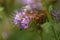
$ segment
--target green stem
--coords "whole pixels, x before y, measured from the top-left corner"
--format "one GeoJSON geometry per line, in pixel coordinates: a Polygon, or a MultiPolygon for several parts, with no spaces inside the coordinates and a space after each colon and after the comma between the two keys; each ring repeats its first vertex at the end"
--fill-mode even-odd
{"type": "Polygon", "coordinates": [[[39,35],[40,33],[40,39],[43,40],[43,29],[40,24],[40,29],[41,27],[40,31],[39,35]]]}
{"type": "Polygon", "coordinates": [[[52,26],[52,30],[55,37],[55,40],[58,40],[57,35],[55,31],[53,24],[52,26]]]}
{"type": "Polygon", "coordinates": [[[42,32],[41,30],[40,35],[41,40],[43,40],[43,30],[42,32]]]}
{"type": "MultiPolygon", "coordinates": [[[[54,25],[51,25],[52,31],[54,35],[55,39],[55,40],[59,40],[58,39],[57,35],[55,31],[54,25]]],[[[55,24],[54,22],[53,24],[55,24]]]]}
{"type": "Polygon", "coordinates": [[[39,23],[38,25],[36,26],[41,28],[38,30],[38,34],[40,35],[40,40],[43,40],[43,29],[39,23]]]}

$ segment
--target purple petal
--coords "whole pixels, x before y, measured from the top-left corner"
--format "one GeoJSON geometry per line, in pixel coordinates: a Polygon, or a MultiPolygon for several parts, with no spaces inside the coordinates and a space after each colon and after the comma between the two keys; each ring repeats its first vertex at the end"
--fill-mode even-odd
{"type": "Polygon", "coordinates": [[[27,23],[29,23],[29,19],[22,18],[24,19],[20,22],[23,23],[29,24],[27,23]]]}
{"type": "Polygon", "coordinates": [[[19,22],[19,20],[14,20],[14,24],[18,24],[19,22]]]}

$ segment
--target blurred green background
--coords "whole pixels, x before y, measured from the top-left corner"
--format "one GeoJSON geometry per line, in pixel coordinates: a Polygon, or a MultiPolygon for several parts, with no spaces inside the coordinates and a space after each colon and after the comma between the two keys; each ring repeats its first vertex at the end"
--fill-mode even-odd
{"type": "MultiPolygon", "coordinates": [[[[20,3],[20,0],[0,0],[0,40],[41,40],[41,36],[39,35],[42,35],[35,30],[31,31],[33,29],[30,29],[30,31],[26,30],[19,30],[18,27],[13,24],[13,17],[15,13],[14,12],[14,11],[19,9],[20,8],[24,6],[24,5],[20,3]]],[[[46,23],[42,25],[43,31],[43,40],[55,40],[55,36],[52,30],[53,30],[51,26],[50,27],[51,24],[54,25],[54,27],[53,25],[54,29],[57,39],[60,40],[60,20],[58,23],[54,24],[53,24],[50,22],[46,22],[46,23]]],[[[57,13],[59,13],[60,15],[60,1],[58,0],[43,0],[43,2],[42,2],[44,5],[45,9],[48,9],[50,12],[51,8],[49,10],[49,6],[47,5],[52,5],[53,7],[54,9],[55,7],[55,11],[57,8],[57,13]]],[[[30,25],[33,26],[35,25],[30,25]]],[[[47,12],[48,12],[48,11],[47,10],[47,12]]],[[[59,18],[60,18],[60,17],[59,16],[59,18]]]]}

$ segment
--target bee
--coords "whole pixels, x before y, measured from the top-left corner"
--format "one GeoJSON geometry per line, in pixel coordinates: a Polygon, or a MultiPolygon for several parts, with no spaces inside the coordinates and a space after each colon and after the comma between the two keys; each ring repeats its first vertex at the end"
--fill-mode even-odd
{"type": "Polygon", "coordinates": [[[36,20],[37,23],[42,24],[46,22],[47,16],[45,11],[43,10],[38,10],[40,11],[34,10],[32,14],[30,13],[26,13],[25,15],[29,17],[30,16],[32,16],[32,19],[36,20]]]}
{"type": "Polygon", "coordinates": [[[37,30],[43,30],[41,26],[42,24],[46,23],[47,18],[46,11],[42,10],[39,10],[34,19],[36,20],[37,28],[36,26],[37,30]]]}
{"type": "Polygon", "coordinates": [[[39,10],[39,11],[34,13],[32,16],[35,21],[36,19],[37,24],[40,23],[38,24],[42,24],[46,22],[47,18],[46,12],[43,10],[39,10]]]}

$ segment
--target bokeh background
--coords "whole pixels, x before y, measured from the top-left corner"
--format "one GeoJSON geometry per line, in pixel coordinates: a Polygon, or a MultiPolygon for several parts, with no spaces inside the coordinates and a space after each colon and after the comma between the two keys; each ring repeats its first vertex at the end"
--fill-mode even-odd
{"type": "MultiPolygon", "coordinates": [[[[35,31],[37,30],[33,30],[33,32],[31,28],[30,31],[26,30],[21,30],[16,26],[14,25],[13,20],[13,16],[15,15],[14,11],[19,9],[24,6],[21,2],[21,0],[0,0],[0,40],[40,40],[41,39],[40,35],[41,34],[35,31]]],[[[54,20],[58,22],[54,24],[53,24],[50,22],[46,22],[46,23],[42,25],[43,31],[43,40],[55,40],[55,37],[54,32],[53,32],[51,27],[50,24],[54,25],[54,29],[57,39],[60,40],[60,21],[58,20],[54,20]]],[[[60,0],[43,0],[43,3],[46,10],[47,8],[50,12],[51,9],[55,11],[55,13],[59,14],[58,15],[58,18],[60,18],[60,0]],[[53,7],[49,6],[50,5],[54,6],[53,7]],[[48,8],[50,7],[50,9],[48,8]]],[[[35,25],[30,25],[33,26],[35,25]]],[[[48,11],[47,10],[47,12],[48,12],[48,11]]],[[[48,14],[48,16],[49,16],[49,15],[48,14]]]]}

